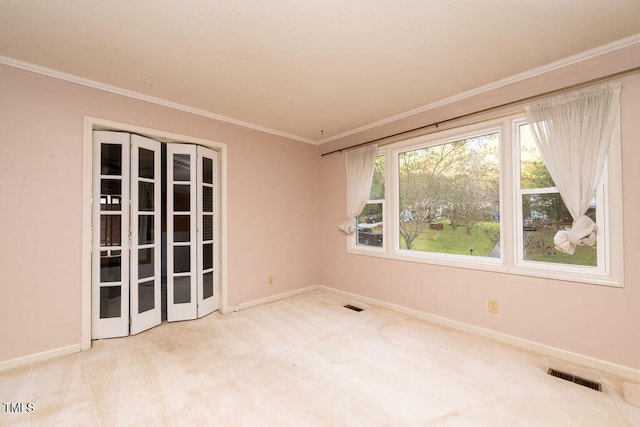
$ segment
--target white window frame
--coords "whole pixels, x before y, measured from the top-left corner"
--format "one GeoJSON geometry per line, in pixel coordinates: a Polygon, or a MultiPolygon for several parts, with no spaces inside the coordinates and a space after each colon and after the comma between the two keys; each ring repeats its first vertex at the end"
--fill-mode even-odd
{"type": "Polygon", "coordinates": [[[600,231],[598,238],[598,268],[523,260],[521,247],[523,238],[522,229],[521,207],[518,201],[522,193],[520,189],[520,157],[518,141],[516,134],[518,125],[526,122],[522,113],[515,113],[495,119],[408,139],[381,147],[378,155],[385,154],[385,194],[383,234],[383,248],[377,248],[357,245],[357,236],[347,236],[347,252],[351,254],[469,269],[491,271],[515,275],[538,277],[578,283],[623,287],[622,181],[621,168],[621,147],[619,114],[614,130],[608,153],[602,184],[596,197],[597,220],[600,231]],[[399,204],[398,153],[461,140],[469,137],[500,131],[500,235],[501,257],[497,258],[414,251],[399,248],[399,204]]]}
{"type": "Polygon", "coordinates": [[[524,234],[522,196],[533,194],[559,194],[557,187],[553,187],[526,189],[521,189],[521,156],[519,132],[519,126],[527,124],[526,118],[513,119],[514,166],[515,190],[516,233],[516,264],[525,268],[552,270],[563,272],[604,276],[608,274],[609,268],[608,256],[609,251],[608,247],[610,230],[608,216],[606,215],[605,190],[608,184],[608,162],[605,161],[602,177],[596,189],[596,224],[599,238],[596,239],[597,261],[597,266],[585,266],[557,263],[542,262],[524,259],[524,234]]]}
{"type": "Polygon", "coordinates": [[[368,199],[366,204],[382,204],[382,228],[383,242],[382,246],[376,246],[362,245],[358,243],[359,225],[356,217],[356,232],[355,232],[347,237],[347,252],[357,253],[361,251],[366,254],[374,253],[375,254],[382,255],[386,254],[387,244],[387,230],[388,216],[386,199],[387,195],[387,181],[388,177],[387,168],[388,159],[383,148],[376,153],[376,158],[382,156],[384,157],[385,167],[385,198],[381,199],[368,199]]]}

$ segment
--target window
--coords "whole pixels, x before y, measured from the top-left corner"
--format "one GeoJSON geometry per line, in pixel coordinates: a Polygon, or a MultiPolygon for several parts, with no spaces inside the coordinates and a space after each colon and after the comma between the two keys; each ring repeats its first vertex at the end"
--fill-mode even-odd
{"type": "Polygon", "coordinates": [[[500,234],[499,157],[499,147],[500,131],[490,133],[475,135],[456,141],[435,144],[399,152],[397,158],[398,195],[399,201],[399,248],[404,250],[500,258],[499,238],[500,234]]]}
{"type": "Polygon", "coordinates": [[[554,236],[556,232],[571,225],[573,221],[535,145],[530,128],[522,114],[414,138],[381,147],[376,164],[370,199],[358,219],[358,232],[348,238],[348,252],[393,259],[589,283],[618,286],[622,284],[622,235],[619,125],[615,128],[603,177],[594,195],[587,215],[597,223],[597,242],[594,247],[579,246],[573,256],[554,249],[554,236]]]}
{"type": "MultiPolygon", "coordinates": [[[[598,244],[591,246],[578,246],[572,256],[554,248],[554,236],[560,230],[571,226],[573,220],[562,199],[544,163],[536,145],[529,124],[522,122],[516,122],[516,150],[520,155],[517,193],[518,213],[518,230],[522,233],[518,241],[518,261],[524,265],[531,261],[538,263],[566,264],[597,268],[603,261],[598,262],[598,244]]],[[[601,181],[586,214],[597,224],[601,237],[606,228],[598,213],[598,202],[604,193],[605,176],[601,181]]]]}
{"type": "Polygon", "coordinates": [[[385,155],[378,155],[376,158],[372,184],[369,199],[362,212],[357,219],[356,245],[360,246],[383,247],[384,226],[385,188],[385,155]]]}

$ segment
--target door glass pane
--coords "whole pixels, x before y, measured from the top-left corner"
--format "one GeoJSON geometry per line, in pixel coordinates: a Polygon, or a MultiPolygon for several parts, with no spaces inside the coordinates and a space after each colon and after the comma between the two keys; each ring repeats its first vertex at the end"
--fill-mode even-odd
{"type": "Polygon", "coordinates": [[[121,279],[121,265],[122,261],[121,250],[115,251],[101,251],[100,266],[100,282],[119,282],[121,279]]]}
{"type": "Polygon", "coordinates": [[[138,245],[154,244],[154,217],[151,215],[140,215],[138,218],[138,245]]]}
{"type": "Polygon", "coordinates": [[[209,158],[203,158],[202,165],[203,169],[202,174],[204,183],[212,184],[213,182],[213,160],[209,158]]]}
{"type": "Polygon", "coordinates": [[[100,318],[116,318],[121,316],[121,286],[105,286],[100,288],[100,318]]]}
{"type": "Polygon", "coordinates": [[[101,179],[101,188],[100,203],[102,211],[118,211],[122,209],[121,203],[122,199],[122,182],[118,179],[101,179]]]}
{"type": "Polygon", "coordinates": [[[191,246],[178,246],[174,248],[174,273],[190,272],[190,258],[191,246]]]}
{"type": "Polygon", "coordinates": [[[213,188],[204,186],[203,188],[202,186],[203,196],[203,212],[213,212],[213,188]]]}
{"type": "Polygon", "coordinates": [[[178,277],[174,278],[174,304],[189,303],[191,302],[191,292],[190,277],[178,277]]]}
{"type": "Polygon", "coordinates": [[[190,154],[174,154],[173,159],[173,168],[174,173],[173,180],[176,181],[190,181],[190,154]]]}
{"type": "Polygon", "coordinates": [[[154,248],[147,248],[143,249],[138,249],[138,279],[140,279],[154,276],[154,248]]]}
{"type": "Polygon", "coordinates": [[[208,272],[210,273],[205,273],[203,276],[203,299],[206,299],[212,296],[213,296],[214,292],[213,279],[213,272],[208,272]]]}
{"type": "Polygon", "coordinates": [[[183,215],[174,215],[174,242],[190,242],[190,217],[183,215]]]}
{"type": "Polygon", "coordinates": [[[213,245],[214,244],[210,243],[208,244],[204,244],[203,247],[203,268],[204,270],[208,269],[213,268],[213,245]]]}
{"type": "Polygon", "coordinates": [[[208,241],[213,240],[213,216],[211,215],[203,215],[203,240],[208,241]]]}
{"type": "Polygon", "coordinates": [[[101,175],[122,175],[122,145],[118,144],[101,144],[101,175]]]}
{"type": "Polygon", "coordinates": [[[100,246],[121,246],[121,215],[100,215],[100,246]]]}
{"type": "Polygon", "coordinates": [[[139,211],[154,211],[154,182],[144,182],[140,181],[138,184],[139,193],[138,197],[139,197],[138,205],[139,211]]]}
{"type": "Polygon", "coordinates": [[[184,185],[174,184],[174,211],[190,211],[190,185],[184,185]]]}
{"type": "Polygon", "coordinates": [[[154,152],[143,148],[139,148],[139,166],[139,177],[154,179],[154,152]]]}
{"type": "Polygon", "coordinates": [[[153,309],[155,305],[154,296],[154,280],[150,281],[144,282],[138,284],[138,313],[142,313],[147,311],[153,309]]]}

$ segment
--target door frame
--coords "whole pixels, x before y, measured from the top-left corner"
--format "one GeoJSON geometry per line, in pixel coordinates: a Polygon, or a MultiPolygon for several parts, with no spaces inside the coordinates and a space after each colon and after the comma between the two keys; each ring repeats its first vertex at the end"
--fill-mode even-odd
{"type": "Polygon", "coordinates": [[[83,351],[91,348],[91,317],[92,309],[91,304],[92,282],[91,277],[92,223],[93,177],[93,130],[121,131],[136,134],[163,142],[182,143],[201,145],[214,150],[218,152],[217,177],[218,186],[217,199],[217,217],[215,222],[218,232],[218,251],[216,262],[218,266],[217,278],[220,284],[219,305],[219,312],[224,314],[229,312],[228,299],[228,274],[227,221],[227,144],[211,140],[170,132],[89,116],[83,116],[83,185],[82,208],[82,255],[81,316],[81,347],[83,351]]]}

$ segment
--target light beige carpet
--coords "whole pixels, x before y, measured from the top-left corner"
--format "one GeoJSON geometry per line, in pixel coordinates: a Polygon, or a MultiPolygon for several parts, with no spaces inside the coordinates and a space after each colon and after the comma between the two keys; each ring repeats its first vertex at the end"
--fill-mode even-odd
{"type": "Polygon", "coordinates": [[[640,409],[621,399],[621,381],[594,370],[571,366],[483,338],[437,326],[407,315],[359,303],[325,291],[315,291],[277,302],[222,316],[217,313],[196,321],[165,324],[133,337],[94,341],[92,350],[0,373],[0,401],[33,403],[33,412],[9,413],[0,405],[0,426],[33,425],[59,425],[252,426],[640,426],[640,409]],[[549,376],[546,372],[549,365],[564,367],[603,383],[603,393],[549,376]],[[358,313],[342,307],[348,303],[367,308],[358,313]]]}

